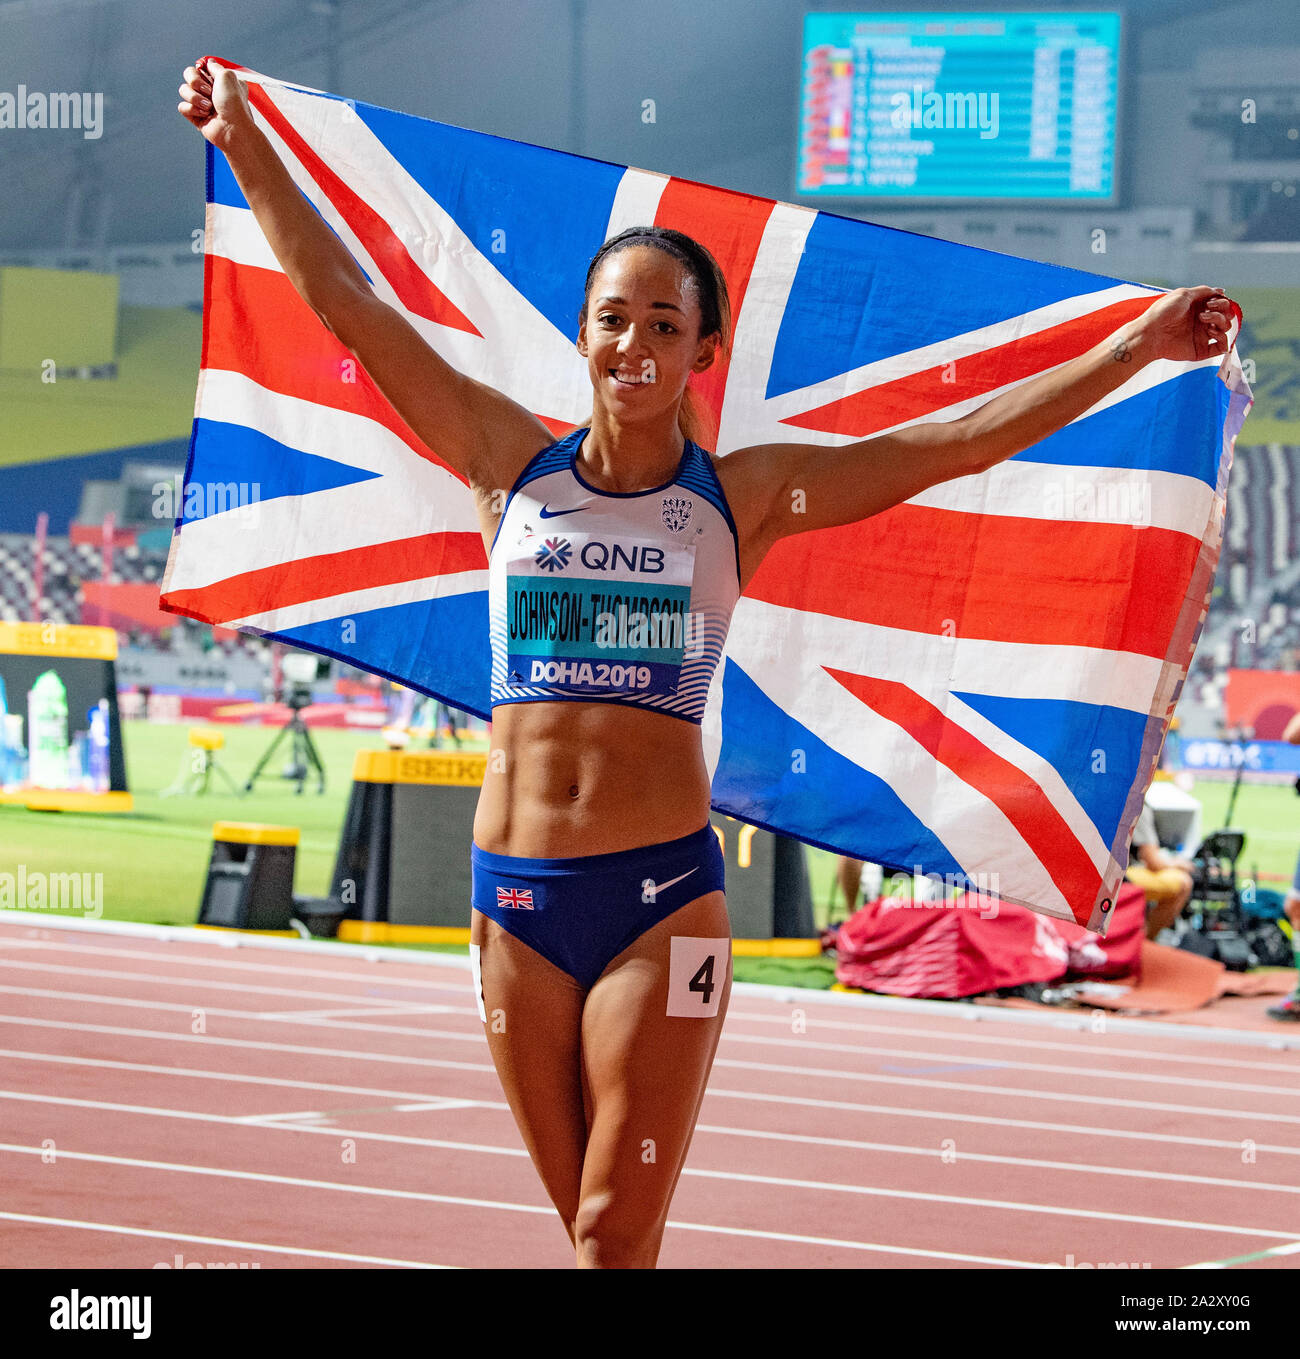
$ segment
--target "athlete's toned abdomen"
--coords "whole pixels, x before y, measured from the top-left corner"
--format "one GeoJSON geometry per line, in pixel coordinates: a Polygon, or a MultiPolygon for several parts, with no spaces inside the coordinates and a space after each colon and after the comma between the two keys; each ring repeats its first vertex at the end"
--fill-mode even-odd
{"type": "Polygon", "coordinates": [[[676,839],[700,829],[708,818],[710,787],[697,726],[679,718],[616,704],[569,702],[508,704],[494,709],[491,748],[474,826],[474,842],[489,852],[525,857],[552,858],[608,853],[676,839]]]}

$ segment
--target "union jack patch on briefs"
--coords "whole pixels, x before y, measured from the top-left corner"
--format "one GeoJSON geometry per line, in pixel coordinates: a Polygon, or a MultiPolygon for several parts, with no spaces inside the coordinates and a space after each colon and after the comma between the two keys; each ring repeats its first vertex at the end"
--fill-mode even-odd
{"type": "Polygon", "coordinates": [[[533,895],[531,889],[516,889],[497,887],[497,907],[517,908],[530,910],[534,909],[533,902],[533,895]]]}

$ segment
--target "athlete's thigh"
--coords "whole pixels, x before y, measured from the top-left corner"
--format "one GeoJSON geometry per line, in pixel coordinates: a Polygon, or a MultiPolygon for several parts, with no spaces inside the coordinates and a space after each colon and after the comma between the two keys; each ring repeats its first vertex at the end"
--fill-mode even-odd
{"type": "Polygon", "coordinates": [[[730,928],[722,891],[692,901],[648,931],[612,962],[589,992],[582,1017],[583,1062],[588,1091],[590,1129],[582,1180],[582,1201],[613,1204],[624,1223],[661,1224],[688,1148],[725,1016],[730,989],[730,928]],[[683,940],[678,953],[691,959],[669,994],[673,938],[683,940]]]}
{"type": "Polygon", "coordinates": [[[558,1211],[572,1234],[587,1134],[581,1071],[581,1021],[584,993],[572,978],[477,910],[472,913],[471,941],[479,947],[486,1035],[496,1070],[526,1146],[558,1211]]]}

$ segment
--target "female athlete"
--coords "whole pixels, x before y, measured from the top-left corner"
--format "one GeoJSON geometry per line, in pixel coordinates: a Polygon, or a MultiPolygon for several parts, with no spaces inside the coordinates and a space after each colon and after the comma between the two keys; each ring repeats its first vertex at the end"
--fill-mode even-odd
{"type": "Polygon", "coordinates": [[[1097,348],[949,423],[929,423],[837,448],[786,443],[748,447],[718,459],[693,442],[686,386],[727,348],[729,319],[725,282],[711,256],[685,235],[650,227],[608,240],[590,264],[577,340],[594,389],[591,422],[558,441],[530,411],[444,362],[400,313],[378,298],[345,248],[303,198],[252,116],[236,74],[199,63],[185,71],[179,110],[224,155],[286,275],[322,322],[359,361],[413,431],[470,482],[490,563],[493,746],[474,824],[472,936],[480,1007],[493,1060],[527,1148],[583,1267],[653,1267],[719,1038],[730,990],[730,933],[699,721],[735,601],[773,543],[789,534],[860,520],[907,500],[938,482],[983,471],[1077,418],[1153,358],[1202,359],[1224,350],[1231,303],[1208,286],[1171,292],[1097,348]]]}

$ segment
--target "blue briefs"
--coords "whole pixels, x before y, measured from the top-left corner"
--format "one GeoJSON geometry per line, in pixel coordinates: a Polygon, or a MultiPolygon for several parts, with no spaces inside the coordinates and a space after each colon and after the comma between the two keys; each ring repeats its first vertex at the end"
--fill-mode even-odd
{"type": "Polygon", "coordinates": [[[573,978],[584,990],[592,986],[612,960],[655,925],[686,904],[710,892],[724,890],[724,861],[718,838],[711,825],[678,840],[607,854],[568,858],[540,859],[492,854],[472,846],[472,906],[573,978]]]}

